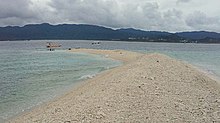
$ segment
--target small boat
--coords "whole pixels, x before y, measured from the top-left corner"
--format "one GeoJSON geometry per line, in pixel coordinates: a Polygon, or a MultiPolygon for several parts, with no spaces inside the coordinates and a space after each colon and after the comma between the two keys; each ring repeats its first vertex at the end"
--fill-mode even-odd
{"type": "Polygon", "coordinates": [[[52,47],[56,48],[57,47],[61,47],[61,44],[60,44],[53,42],[47,42],[46,48],[47,47],[48,48],[52,48],[52,47]]]}
{"type": "Polygon", "coordinates": [[[62,45],[54,42],[47,42],[46,46],[50,51],[54,51],[56,47],[57,48],[62,47],[60,46],[62,45]]]}

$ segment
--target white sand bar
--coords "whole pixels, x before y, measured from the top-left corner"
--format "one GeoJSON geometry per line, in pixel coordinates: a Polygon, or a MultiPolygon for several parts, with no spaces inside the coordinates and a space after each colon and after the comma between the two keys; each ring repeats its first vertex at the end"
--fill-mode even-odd
{"type": "Polygon", "coordinates": [[[88,80],[83,84],[59,98],[44,105],[38,107],[24,114],[13,119],[8,122],[29,123],[72,123],[89,122],[94,123],[113,122],[134,123],[132,122],[149,123],[162,123],[166,122],[181,123],[220,123],[220,87],[218,83],[210,78],[205,74],[200,72],[190,65],[161,54],[143,54],[121,50],[103,50],[81,49],[77,49],[72,52],[82,52],[105,55],[107,57],[123,61],[124,65],[105,71],[93,78],[88,80]]]}

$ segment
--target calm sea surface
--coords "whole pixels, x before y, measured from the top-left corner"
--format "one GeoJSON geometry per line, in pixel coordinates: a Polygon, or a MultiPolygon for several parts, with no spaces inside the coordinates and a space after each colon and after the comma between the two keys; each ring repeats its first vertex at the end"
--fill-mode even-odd
{"type": "Polygon", "coordinates": [[[201,68],[216,76],[220,77],[220,44],[206,44],[160,43],[127,42],[121,42],[101,41],[101,45],[91,45],[93,41],[52,41],[62,44],[62,48],[53,52],[47,51],[45,47],[47,41],[4,41],[0,43],[0,122],[34,106],[50,100],[64,93],[63,90],[71,89],[76,83],[109,68],[115,67],[121,64],[121,62],[107,59],[102,56],[80,53],[70,53],[64,50],[70,48],[76,48],[80,47],[83,48],[106,49],[122,49],[147,53],[156,52],[163,53],[172,57],[188,62],[201,68]]]}
{"type": "Polygon", "coordinates": [[[201,68],[209,73],[214,75],[220,77],[220,44],[191,44],[185,43],[187,44],[181,43],[161,43],[141,42],[119,42],[105,41],[101,41],[101,45],[91,45],[91,41],[64,41],[63,43],[65,47],[76,47],[74,48],[81,47],[85,48],[104,49],[122,49],[127,50],[136,51],[144,53],[149,53],[156,52],[165,54],[177,59],[182,60],[201,68]]]}
{"type": "Polygon", "coordinates": [[[62,94],[69,89],[70,89],[78,82],[85,79],[90,78],[96,74],[102,71],[110,68],[115,67],[121,64],[121,62],[112,60],[113,59],[107,59],[102,56],[93,55],[89,54],[77,53],[71,53],[64,50],[57,50],[53,52],[45,50],[46,42],[28,41],[30,42],[20,41],[14,41],[12,42],[0,42],[0,122],[19,113],[32,107],[53,99],[53,98],[62,94]]]}

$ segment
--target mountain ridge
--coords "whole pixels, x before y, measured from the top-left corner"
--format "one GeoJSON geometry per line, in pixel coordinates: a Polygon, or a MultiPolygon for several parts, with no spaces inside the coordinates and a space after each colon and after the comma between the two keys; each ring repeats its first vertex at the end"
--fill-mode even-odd
{"type": "Polygon", "coordinates": [[[220,43],[220,33],[214,32],[203,31],[181,32],[173,33],[162,31],[147,31],[139,29],[130,28],[126,28],[114,29],[106,27],[96,25],[82,24],[64,24],[52,25],[48,23],[44,23],[40,24],[30,24],[22,26],[12,26],[0,27],[0,41],[15,40],[109,40],[132,41],[155,42],[183,42],[188,43],[186,42],[192,43],[190,42],[203,43],[220,43]]]}

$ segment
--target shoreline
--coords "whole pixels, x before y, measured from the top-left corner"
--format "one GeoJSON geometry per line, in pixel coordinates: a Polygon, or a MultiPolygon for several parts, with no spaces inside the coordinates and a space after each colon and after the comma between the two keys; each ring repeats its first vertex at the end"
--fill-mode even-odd
{"type": "MultiPolygon", "coordinates": [[[[209,71],[209,70],[203,68],[195,65],[191,65],[191,67],[193,67],[199,71],[200,72],[204,74],[208,77],[215,81],[220,85],[220,78],[217,74],[210,72],[209,71]]],[[[188,64],[189,64],[189,63],[188,62],[188,64]]]]}
{"type": "Polygon", "coordinates": [[[214,115],[219,114],[218,109],[220,109],[220,99],[218,98],[220,95],[220,87],[217,83],[217,81],[212,80],[206,75],[197,70],[190,65],[164,55],[155,53],[151,54],[143,54],[121,50],[104,50],[82,49],[75,49],[70,52],[83,52],[102,55],[114,59],[123,61],[124,65],[108,70],[104,71],[93,78],[86,80],[81,84],[75,88],[75,87],[61,97],[35,108],[29,112],[9,120],[9,122],[66,122],[64,121],[77,122],[87,121],[96,122],[114,122],[114,120],[123,122],[130,121],[136,122],[140,121],[151,122],[180,121],[184,122],[189,121],[216,121],[219,117],[214,115]],[[208,102],[216,102],[213,104],[205,107],[200,104],[208,102]],[[211,116],[205,114],[209,108],[216,109],[212,111],[211,116]],[[192,107],[201,108],[196,110],[192,107]],[[214,99],[211,95],[214,94],[214,99]],[[201,118],[205,116],[207,118],[201,118]]]}
{"type": "Polygon", "coordinates": [[[116,67],[110,68],[112,69],[107,69],[98,73],[94,76],[91,78],[87,78],[84,80],[79,80],[79,82],[75,83],[73,87],[74,88],[69,89],[60,95],[56,96],[54,99],[44,102],[40,103],[40,104],[33,107],[17,114],[17,115],[10,117],[7,119],[3,119],[4,122],[13,122],[13,120],[23,116],[31,112],[32,111],[47,105],[57,100],[58,100],[67,94],[72,92],[83,86],[91,79],[92,79],[98,76],[102,76],[102,74],[104,74],[110,70],[118,67],[122,66],[128,62],[132,59],[134,59],[139,56],[144,54],[140,53],[138,53],[122,50],[114,50],[114,52],[120,55],[122,55],[122,52],[131,53],[135,54],[127,58],[120,58],[117,56],[112,58],[111,55],[112,50],[98,50],[88,49],[84,49],[80,48],[82,49],[76,49],[68,51],[66,52],[72,52],[85,53],[97,55],[102,55],[103,57],[115,60],[122,62],[122,64],[116,67]]]}
{"type": "MultiPolygon", "coordinates": [[[[209,71],[209,70],[204,68],[204,67],[194,64],[190,63],[190,62],[179,59],[176,60],[178,60],[184,63],[189,65],[191,67],[202,73],[206,76],[215,81],[220,85],[220,77],[218,75],[214,73],[209,71]]],[[[177,58],[172,57],[170,56],[168,56],[175,59],[177,58]]]]}
{"type": "MultiPolygon", "coordinates": [[[[136,52],[123,50],[102,50],[86,49],[83,48],[79,49],[74,49],[69,52],[82,52],[92,54],[101,55],[105,55],[106,59],[107,58],[111,58],[111,56],[109,57],[109,54],[108,57],[106,57],[106,53],[107,55],[108,53],[108,51],[112,52],[110,51],[121,52],[127,52],[139,54],[145,55],[148,54],[152,54],[155,52],[151,53],[146,53],[136,52]]],[[[208,77],[212,79],[220,84],[220,77],[213,73],[211,73],[207,70],[201,67],[202,66],[195,65],[183,60],[175,58],[176,57],[172,57],[168,55],[161,53],[158,54],[162,54],[170,57],[174,59],[178,59],[177,60],[189,65],[191,66],[189,67],[191,67],[198,70],[200,72],[204,74],[208,77]]],[[[129,61],[125,60],[115,57],[117,58],[113,58],[111,59],[119,60],[123,62],[125,64],[129,61]]],[[[140,57],[142,55],[138,56],[140,57]]]]}

